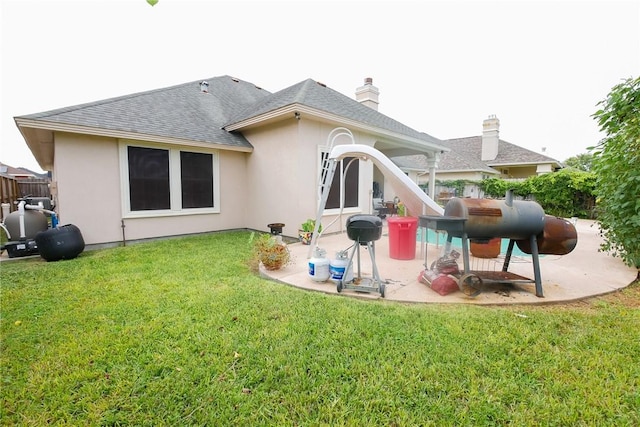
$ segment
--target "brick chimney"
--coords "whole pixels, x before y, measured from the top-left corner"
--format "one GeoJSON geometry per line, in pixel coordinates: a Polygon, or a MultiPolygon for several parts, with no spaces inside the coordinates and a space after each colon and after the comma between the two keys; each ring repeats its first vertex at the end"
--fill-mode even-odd
{"type": "Polygon", "coordinates": [[[482,145],[481,158],[482,161],[486,161],[495,160],[498,154],[499,136],[499,120],[495,115],[491,115],[483,121],[482,145]]]}
{"type": "Polygon", "coordinates": [[[373,109],[377,111],[379,102],[378,103],[378,99],[379,91],[377,87],[373,86],[373,79],[370,77],[364,79],[364,85],[356,89],[356,100],[364,105],[373,109]]]}

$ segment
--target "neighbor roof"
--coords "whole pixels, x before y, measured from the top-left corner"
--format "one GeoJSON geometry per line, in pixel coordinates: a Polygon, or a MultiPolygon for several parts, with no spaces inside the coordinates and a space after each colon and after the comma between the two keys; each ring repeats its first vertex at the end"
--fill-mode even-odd
{"type": "MultiPolygon", "coordinates": [[[[441,154],[440,160],[438,163],[437,171],[442,171],[455,172],[462,171],[467,172],[476,171],[491,174],[498,174],[499,172],[491,168],[481,161],[470,157],[462,153],[452,151],[450,152],[441,154]]],[[[395,157],[391,159],[399,168],[410,169],[425,171],[429,169],[427,156],[423,155],[412,155],[395,157]]]]}
{"type": "Polygon", "coordinates": [[[481,161],[482,151],[482,136],[472,136],[472,137],[444,140],[443,144],[451,149],[451,153],[442,155],[439,168],[441,171],[450,170],[460,170],[464,165],[464,158],[476,159],[489,167],[499,166],[550,163],[554,163],[561,167],[560,162],[552,158],[532,151],[500,139],[498,145],[498,154],[496,159],[488,161],[481,161]]]}
{"type": "Polygon", "coordinates": [[[40,177],[46,176],[46,174],[39,174],[26,168],[20,167],[14,167],[0,162],[0,175],[14,178],[15,177],[42,178],[40,177]]]}
{"type": "MultiPolygon", "coordinates": [[[[463,138],[443,140],[441,144],[452,151],[442,153],[437,168],[439,172],[469,172],[476,171],[494,174],[499,172],[492,168],[500,166],[545,164],[551,163],[562,166],[560,162],[552,158],[529,150],[499,139],[498,154],[495,160],[487,161],[482,161],[482,135],[463,138]]],[[[405,169],[428,170],[427,158],[423,155],[411,155],[407,156],[392,157],[392,161],[400,167],[405,169]]]]}

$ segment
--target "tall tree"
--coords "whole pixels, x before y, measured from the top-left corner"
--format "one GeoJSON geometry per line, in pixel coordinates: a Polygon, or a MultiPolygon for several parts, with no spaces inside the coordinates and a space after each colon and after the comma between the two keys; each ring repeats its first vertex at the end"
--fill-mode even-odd
{"type": "Polygon", "coordinates": [[[568,158],[563,162],[567,167],[569,167],[587,172],[591,171],[593,159],[593,154],[589,153],[582,153],[568,158]]]}
{"type": "Polygon", "coordinates": [[[592,115],[597,121],[601,129],[606,135],[593,150],[594,157],[593,170],[596,175],[596,191],[599,206],[598,217],[604,240],[602,249],[622,258],[626,264],[638,268],[638,279],[640,279],[640,78],[630,78],[613,87],[607,98],[597,104],[602,107],[592,115]]]}

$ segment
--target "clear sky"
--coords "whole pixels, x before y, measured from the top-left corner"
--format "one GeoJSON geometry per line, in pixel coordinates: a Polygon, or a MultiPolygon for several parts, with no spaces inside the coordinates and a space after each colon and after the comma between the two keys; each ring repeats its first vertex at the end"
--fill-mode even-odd
{"type": "Polygon", "coordinates": [[[400,1],[334,1],[160,0],[153,8],[144,0],[0,0],[1,47],[1,161],[13,166],[21,166],[40,171],[12,117],[228,74],[275,92],[311,77],[352,98],[367,76],[381,90],[379,111],[415,129],[442,139],[481,135],[483,119],[494,113],[501,120],[500,138],[529,149],[562,160],[584,152],[603,137],[591,116],[615,84],[640,74],[640,0],[631,1],[400,1]]]}

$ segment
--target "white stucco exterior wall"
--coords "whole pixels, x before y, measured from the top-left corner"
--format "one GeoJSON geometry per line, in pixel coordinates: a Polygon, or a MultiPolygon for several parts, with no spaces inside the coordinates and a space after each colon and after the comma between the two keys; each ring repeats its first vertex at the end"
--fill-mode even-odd
{"type": "MultiPolygon", "coordinates": [[[[328,134],[338,126],[303,118],[299,120],[292,119],[269,126],[264,126],[256,130],[246,130],[242,132],[254,147],[254,151],[247,158],[247,172],[248,182],[247,195],[251,208],[247,213],[247,228],[269,231],[267,224],[277,222],[285,223],[283,234],[296,238],[300,224],[308,218],[316,218],[318,206],[318,192],[317,181],[320,171],[320,147],[326,146],[328,134]]],[[[360,162],[359,207],[344,210],[342,218],[336,221],[337,227],[325,231],[340,231],[340,225],[350,215],[357,213],[370,213],[369,208],[373,178],[373,165],[369,162],[360,162]]],[[[324,227],[335,219],[335,211],[326,210],[322,222],[324,227]]],[[[354,134],[357,143],[373,145],[374,140],[362,135],[354,134]]],[[[340,144],[351,143],[350,138],[341,136],[335,140],[335,145],[340,144]]]]}
{"type": "MultiPolygon", "coordinates": [[[[285,224],[283,234],[296,238],[300,224],[308,218],[315,218],[318,210],[318,192],[317,181],[320,171],[321,148],[327,145],[327,137],[338,125],[308,118],[292,119],[262,126],[254,130],[247,129],[242,132],[255,148],[249,153],[221,150],[210,150],[218,155],[219,175],[220,213],[171,212],[158,216],[154,213],[129,215],[124,208],[126,199],[127,177],[121,170],[126,164],[123,155],[127,143],[145,146],[176,148],[189,151],[188,147],[121,140],[114,138],[55,132],[55,165],[52,176],[58,190],[56,197],[61,224],[73,224],[79,227],[87,245],[120,243],[125,241],[243,228],[268,231],[268,223],[281,222],[285,224]]],[[[357,213],[372,213],[372,185],[374,178],[373,162],[360,161],[358,207],[345,209],[337,219],[338,210],[325,210],[322,222],[324,227],[335,220],[334,226],[324,232],[342,232],[347,217],[357,213]]],[[[376,139],[373,135],[354,133],[355,143],[375,147],[376,139]]],[[[351,144],[352,140],[344,135],[334,139],[334,145],[351,144]]],[[[386,189],[384,198],[393,197],[386,189]]],[[[384,187],[383,176],[376,177],[384,187]]]]}
{"type": "Polygon", "coordinates": [[[120,208],[121,204],[119,174],[118,146],[117,139],[65,133],[55,133],[55,160],[52,178],[58,188],[56,200],[60,224],[74,224],[80,229],[86,244],[110,242],[119,240],[121,235],[120,219],[120,208]]]}
{"type": "MultiPolygon", "coordinates": [[[[65,133],[55,133],[55,165],[52,178],[58,190],[56,197],[61,224],[73,224],[79,227],[87,245],[122,242],[123,238],[122,222],[123,218],[120,172],[121,163],[118,139],[65,133]]],[[[219,157],[220,203],[220,213],[195,214],[183,213],[168,216],[124,219],[124,239],[131,240],[241,228],[246,226],[246,191],[247,186],[246,165],[246,153],[226,151],[217,151],[219,157]]]]}

